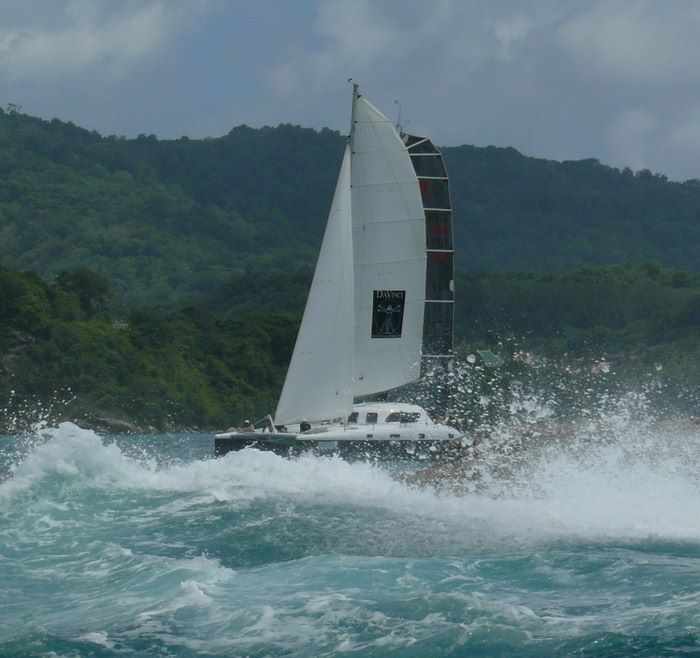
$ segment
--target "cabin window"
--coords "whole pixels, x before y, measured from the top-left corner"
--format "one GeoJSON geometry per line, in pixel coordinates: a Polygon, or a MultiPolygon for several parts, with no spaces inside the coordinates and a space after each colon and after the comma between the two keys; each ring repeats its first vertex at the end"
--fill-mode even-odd
{"type": "Polygon", "coordinates": [[[453,300],[453,254],[444,252],[429,252],[427,256],[426,300],[453,300]]]}
{"type": "Polygon", "coordinates": [[[452,345],[453,303],[425,303],[423,355],[447,355],[451,353],[452,345]]]}
{"type": "Polygon", "coordinates": [[[451,212],[441,212],[425,211],[426,225],[426,243],[427,249],[452,250],[452,239],[451,212]]]}
{"type": "Polygon", "coordinates": [[[376,412],[368,412],[366,415],[366,423],[369,424],[375,424],[377,423],[378,415],[376,412]]]}
{"type": "Polygon", "coordinates": [[[419,179],[419,182],[424,208],[450,209],[450,200],[447,180],[425,179],[419,179]]]}
{"type": "Polygon", "coordinates": [[[416,155],[411,158],[416,175],[420,177],[436,177],[441,178],[446,176],[445,168],[441,156],[437,154],[433,155],[416,155]]]}
{"type": "Polygon", "coordinates": [[[358,419],[358,412],[353,412],[348,416],[347,423],[349,424],[353,424],[357,423],[358,419]]]}
{"type": "Polygon", "coordinates": [[[386,421],[387,422],[413,423],[419,421],[421,414],[418,412],[393,412],[387,416],[386,421]]]}

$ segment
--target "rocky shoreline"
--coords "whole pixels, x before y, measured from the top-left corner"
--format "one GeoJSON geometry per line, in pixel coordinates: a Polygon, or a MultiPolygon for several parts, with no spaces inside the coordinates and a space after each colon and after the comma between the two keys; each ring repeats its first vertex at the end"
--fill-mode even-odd
{"type": "Polygon", "coordinates": [[[82,415],[61,414],[27,420],[10,419],[4,421],[0,418],[0,434],[9,436],[23,434],[34,431],[38,427],[55,426],[63,422],[70,422],[84,429],[107,434],[151,434],[197,432],[214,432],[221,428],[195,428],[187,426],[170,425],[166,427],[158,427],[133,420],[108,414],[95,413],[82,415]]]}

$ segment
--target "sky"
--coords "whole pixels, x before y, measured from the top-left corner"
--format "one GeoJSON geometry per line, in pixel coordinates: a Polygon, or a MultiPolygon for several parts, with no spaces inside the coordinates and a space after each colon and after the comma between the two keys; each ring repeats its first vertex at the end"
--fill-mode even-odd
{"type": "Polygon", "coordinates": [[[396,119],[400,102],[402,123],[409,132],[430,135],[438,145],[452,146],[464,144],[512,146],[528,155],[563,160],[593,157],[617,167],[647,168],[675,179],[700,178],[700,2],[691,0],[79,0],[0,0],[0,105],[15,103],[25,112],[47,118],[57,117],[106,134],[133,136],[153,133],[162,138],[220,136],[241,123],[256,127],[289,122],[315,128],[328,127],[346,132],[349,125],[350,77],[357,81],[369,99],[391,117],[396,119]]]}

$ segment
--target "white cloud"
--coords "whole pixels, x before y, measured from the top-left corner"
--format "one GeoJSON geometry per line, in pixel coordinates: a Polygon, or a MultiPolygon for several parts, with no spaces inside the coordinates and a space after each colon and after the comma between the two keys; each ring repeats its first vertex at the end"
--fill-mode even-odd
{"type": "Polygon", "coordinates": [[[530,32],[533,28],[533,21],[528,17],[521,15],[514,15],[495,23],[494,28],[494,33],[497,40],[501,47],[501,57],[506,60],[512,58],[514,47],[525,40],[530,32]]]}
{"type": "Polygon", "coordinates": [[[561,13],[560,8],[545,3],[538,9],[523,13],[520,5],[511,9],[511,3],[468,4],[460,0],[434,0],[429,3],[412,0],[397,2],[370,0],[324,0],[319,3],[312,27],[314,38],[298,45],[293,53],[287,52],[268,77],[274,91],[282,95],[292,92],[296,84],[303,82],[306,88],[312,87],[321,88],[331,80],[353,75],[363,80],[380,78],[384,74],[412,70],[419,74],[429,72],[433,80],[449,80],[460,85],[466,73],[474,71],[490,61],[506,61],[512,59],[538,29],[561,13]]]}
{"type": "Polygon", "coordinates": [[[697,65],[700,58],[700,4],[681,0],[674,2],[652,2],[648,0],[628,0],[624,2],[599,1],[574,14],[560,26],[558,35],[561,46],[573,56],[585,72],[608,79],[648,83],[674,84],[695,81],[700,77],[700,70],[697,65]]]}
{"type": "MultiPolygon", "coordinates": [[[[337,0],[328,0],[319,4],[312,27],[316,45],[301,44],[286,53],[284,59],[270,71],[269,80],[274,91],[281,95],[289,95],[302,83],[305,87],[320,88],[333,78],[340,79],[353,75],[363,76],[375,67],[381,67],[383,62],[395,62],[420,45],[420,28],[413,25],[402,25],[396,20],[396,16],[382,12],[380,4],[366,0],[355,0],[348,2],[337,0]]],[[[414,16],[413,11],[402,16],[414,16]]]]}
{"type": "Polygon", "coordinates": [[[652,143],[656,137],[655,133],[658,123],[654,115],[646,109],[638,108],[622,112],[614,119],[609,134],[611,153],[616,165],[627,166],[637,170],[649,167],[648,155],[652,148],[652,143]]]}
{"type": "Polygon", "coordinates": [[[300,78],[298,68],[290,57],[288,60],[277,65],[268,75],[268,82],[275,93],[280,96],[289,96],[300,83],[300,78]]]}
{"type": "Polygon", "coordinates": [[[99,66],[101,73],[122,74],[137,62],[162,47],[166,41],[187,27],[189,18],[206,6],[206,2],[175,3],[164,0],[122,2],[117,4],[103,0],[71,0],[54,3],[51,8],[51,23],[37,14],[22,17],[9,9],[0,9],[0,67],[0,75],[13,80],[75,74],[99,66]],[[2,21],[5,10],[8,15],[2,21]]]}
{"type": "Polygon", "coordinates": [[[669,135],[669,142],[671,146],[682,150],[694,152],[700,156],[700,107],[696,106],[683,117],[674,122],[669,135]]]}
{"type": "Polygon", "coordinates": [[[351,62],[363,68],[382,56],[391,56],[405,49],[406,45],[401,38],[401,30],[378,10],[376,5],[372,6],[368,0],[356,0],[352,2],[325,2],[320,5],[314,27],[321,38],[331,44],[335,56],[344,62],[351,62]]]}

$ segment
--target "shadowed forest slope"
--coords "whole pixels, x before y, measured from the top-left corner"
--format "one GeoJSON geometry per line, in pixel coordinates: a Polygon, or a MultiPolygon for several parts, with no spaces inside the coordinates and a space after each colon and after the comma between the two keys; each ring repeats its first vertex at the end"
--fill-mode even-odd
{"type": "MultiPolygon", "coordinates": [[[[170,302],[220,286],[246,272],[288,272],[312,266],[321,237],[343,147],[343,136],[331,130],[316,131],[289,125],[257,129],[241,126],[217,139],[160,141],[144,134],[134,139],[106,137],[57,120],[46,121],[12,111],[0,112],[0,264],[15,270],[33,270],[46,277],[85,266],[109,277],[118,297],[128,303],[170,302]]],[[[461,146],[444,149],[452,184],[456,219],[457,268],[465,272],[556,271],[576,266],[652,262],[679,269],[697,270],[700,245],[700,182],[676,183],[647,171],[620,171],[593,160],[559,162],[530,158],[508,148],[461,146]]]]}

